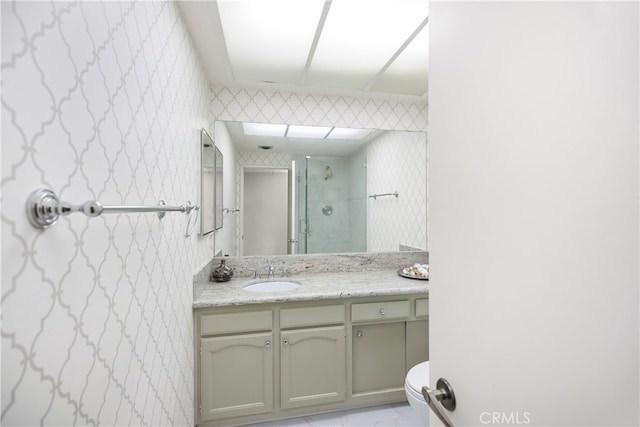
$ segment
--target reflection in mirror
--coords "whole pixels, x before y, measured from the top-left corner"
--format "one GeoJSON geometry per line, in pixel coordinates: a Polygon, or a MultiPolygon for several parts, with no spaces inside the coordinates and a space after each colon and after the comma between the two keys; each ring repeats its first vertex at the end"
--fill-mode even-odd
{"type": "Polygon", "coordinates": [[[214,193],[215,201],[215,229],[217,230],[223,228],[223,160],[223,156],[221,152],[217,146],[215,148],[215,183],[214,187],[215,189],[214,193]]]}
{"type": "Polygon", "coordinates": [[[201,195],[200,204],[201,208],[200,213],[200,234],[205,235],[214,231],[216,218],[215,213],[214,204],[216,180],[215,163],[215,150],[214,143],[211,137],[205,129],[201,129],[201,195]]]}
{"type": "Polygon", "coordinates": [[[228,252],[247,256],[242,243],[249,237],[245,234],[251,229],[251,240],[265,223],[266,204],[276,199],[268,188],[261,190],[262,200],[246,200],[245,175],[258,168],[261,173],[287,170],[290,174],[288,204],[289,230],[280,239],[286,239],[287,245],[265,245],[288,248],[273,252],[267,251],[258,255],[272,255],[286,253],[315,253],[380,252],[406,250],[427,250],[426,134],[422,132],[383,130],[340,129],[329,127],[270,126],[269,132],[283,132],[277,136],[261,133],[240,122],[216,122],[216,136],[219,127],[224,127],[233,146],[236,160],[236,183],[225,184],[225,189],[237,188],[236,200],[241,209],[240,215],[225,220],[236,220],[235,227],[237,231],[235,249],[228,252]],[[247,217],[254,217],[257,222],[253,228],[247,226],[247,217]],[[357,136],[337,135],[350,132],[357,136]],[[309,136],[316,131],[321,137],[309,136]]]}

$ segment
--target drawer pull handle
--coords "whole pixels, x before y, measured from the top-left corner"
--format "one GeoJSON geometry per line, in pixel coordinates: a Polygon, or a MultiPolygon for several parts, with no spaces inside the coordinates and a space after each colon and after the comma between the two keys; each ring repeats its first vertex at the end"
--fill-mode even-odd
{"type": "Polygon", "coordinates": [[[288,338],[287,340],[286,337],[283,341],[283,345],[286,346],[290,345],[289,344],[288,338]]]}
{"type": "Polygon", "coordinates": [[[266,341],[265,346],[268,350],[271,346],[271,343],[268,339],[268,341],[266,341]]]}
{"type": "Polygon", "coordinates": [[[363,332],[359,330],[356,333],[357,338],[362,338],[363,334],[363,332]]]}
{"type": "Polygon", "coordinates": [[[386,311],[383,307],[381,310],[380,308],[380,312],[379,310],[381,316],[384,316],[386,313],[386,311]]]}

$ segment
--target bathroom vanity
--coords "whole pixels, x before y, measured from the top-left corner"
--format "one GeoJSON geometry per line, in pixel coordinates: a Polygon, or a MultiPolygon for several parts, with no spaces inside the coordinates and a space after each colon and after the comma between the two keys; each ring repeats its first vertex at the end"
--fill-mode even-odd
{"type": "Polygon", "coordinates": [[[377,271],[303,274],[292,275],[289,279],[301,285],[293,291],[256,293],[243,290],[245,286],[256,281],[250,278],[237,278],[225,283],[199,282],[194,289],[195,379],[196,422],[200,425],[235,425],[293,417],[345,409],[405,401],[404,381],[407,371],[416,364],[428,359],[428,282],[399,277],[395,269],[377,271]]]}

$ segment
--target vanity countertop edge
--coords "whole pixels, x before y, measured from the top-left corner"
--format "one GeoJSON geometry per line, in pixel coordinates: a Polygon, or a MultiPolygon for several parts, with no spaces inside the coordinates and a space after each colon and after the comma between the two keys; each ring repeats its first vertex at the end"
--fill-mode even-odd
{"type": "Polygon", "coordinates": [[[364,272],[348,272],[301,274],[296,274],[286,278],[276,277],[272,279],[256,279],[248,277],[233,277],[229,282],[212,282],[202,279],[194,281],[194,292],[193,309],[203,308],[255,304],[338,299],[347,298],[397,295],[420,294],[428,295],[430,281],[407,278],[399,276],[397,270],[376,270],[364,272]],[[284,280],[299,283],[300,287],[292,291],[256,293],[244,290],[243,287],[250,284],[270,280],[284,280]]]}

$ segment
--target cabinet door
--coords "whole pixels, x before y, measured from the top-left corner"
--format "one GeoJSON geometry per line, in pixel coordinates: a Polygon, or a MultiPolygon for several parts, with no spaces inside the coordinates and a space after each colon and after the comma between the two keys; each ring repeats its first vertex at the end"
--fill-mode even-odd
{"type": "Polygon", "coordinates": [[[240,416],[271,412],[273,408],[273,362],[272,333],[264,333],[205,338],[201,339],[201,421],[214,420],[240,416]]]}
{"type": "Polygon", "coordinates": [[[406,354],[405,322],[353,326],[353,362],[352,371],[353,375],[352,390],[354,396],[360,394],[393,392],[404,389],[406,354]]]}
{"type": "Polygon", "coordinates": [[[346,392],[346,376],[345,372],[346,362],[346,339],[344,326],[303,329],[281,332],[281,407],[285,409],[345,401],[346,392]]]}

